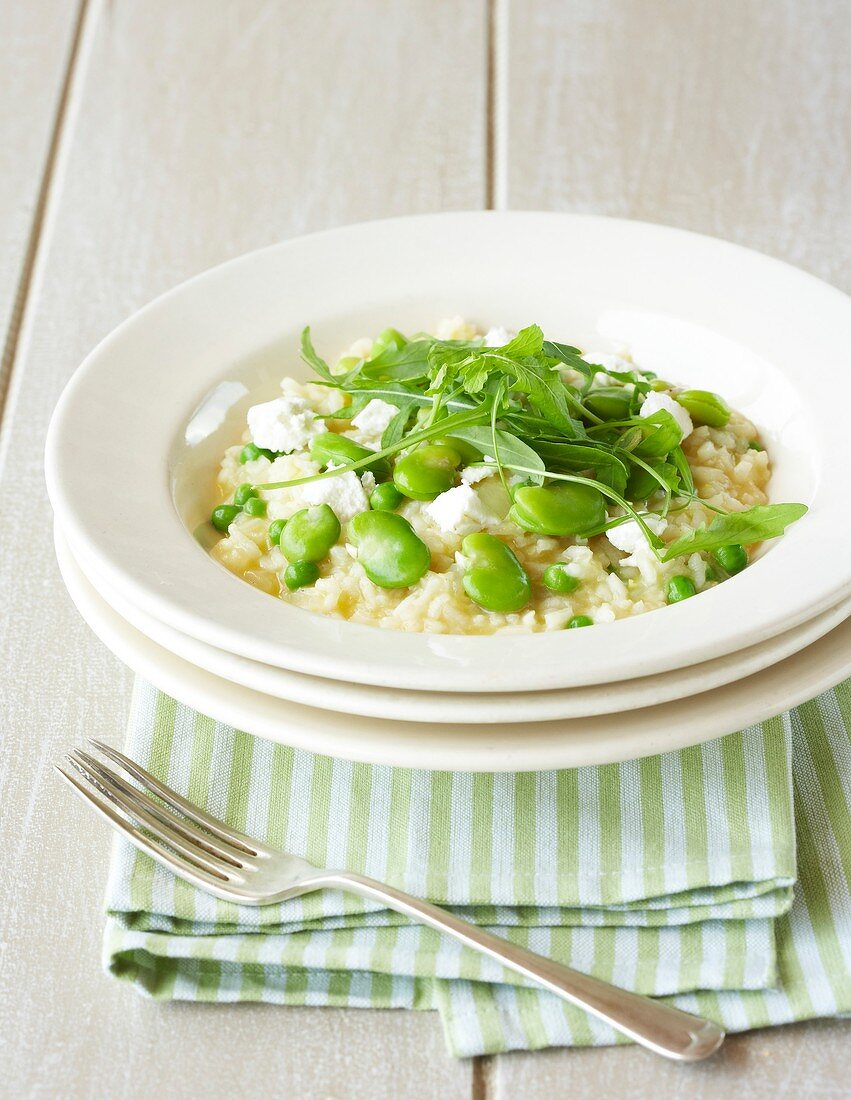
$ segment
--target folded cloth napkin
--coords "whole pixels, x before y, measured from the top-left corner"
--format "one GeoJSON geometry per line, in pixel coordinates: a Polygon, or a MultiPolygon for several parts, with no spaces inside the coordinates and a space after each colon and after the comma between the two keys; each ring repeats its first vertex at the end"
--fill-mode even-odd
{"type": "MultiPolygon", "coordinates": [[[[625,987],[664,997],[737,1030],[851,1011],[851,681],[778,719],[694,748],[616,765],[537,773],[497,774],[448,773],[354,764],[272,744],[214,722],[139,682],[134,699],[127,752],[178,790],[234,826],[321,865],[351,868],[438,902],[509,939],[625,987]]],[[[113,849],[104,958],[108,970],[154,998],[438,1009],[451,1053],[462,1056],[556,1045],[602,1045],[622,1041],[611,1029],[451,940],[355,896],[329,891],[258,909],[220,902],[176,879],[122,840],[113,849]]]]}

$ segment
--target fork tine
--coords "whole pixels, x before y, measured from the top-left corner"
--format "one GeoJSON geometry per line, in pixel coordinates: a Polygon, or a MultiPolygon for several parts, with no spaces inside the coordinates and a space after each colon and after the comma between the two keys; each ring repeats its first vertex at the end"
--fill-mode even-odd
{"type": "Polygon", "coordinates": [[[253,900],[237,889],[230,887],[224,876],[214,875],[178,856],[150,838],[117,811],[115,805],[92,784],[91,780],[82,777],[80,773],[70,771],[58,764],[54,764],[55,769],[81,798],[93,806],[102,817],[133,844],[176,875],[205,890],[225,900],[246,904],[253,900]]]}
{"type": "Polygon", "coordinates": [[[234,829],[200,809],[151,774],[131,759],[112,747],[95,738],[88,738],[89,743],[120,767],[150,791],[157,795],[167,804],[233,847],[250,855],[267,854],[268,850],[254,839],[234,829]]]}
{"type": "Polygon", "coordinates": [[[157,840],[169,846],[182,856],[211,873],[228,881],[242,882],[241,866],[232,860],[225,862],[205,848],[201,848],[191,836],[187,838],[185,831],[176,829],[168,819],[170,815],[161,810],[150,797],[131,788],[107,768],[95,762],[92,768],[79,751],[74,749],[67,757],[70,763],[124,813],[138,822],[157,840]]]}
{"type": "Polygon", "coordinates": [[[76,749],[71,753],[74,764],[78,763],[97,777],[115,787],[137,807],[153,815],[168,829],[174,830],[192,844],[219,858],[232,867],[240,868],[246,865],[247,854],[219,841],[210,834],[166,809],[118,775],[84,750],[76,749]]]}

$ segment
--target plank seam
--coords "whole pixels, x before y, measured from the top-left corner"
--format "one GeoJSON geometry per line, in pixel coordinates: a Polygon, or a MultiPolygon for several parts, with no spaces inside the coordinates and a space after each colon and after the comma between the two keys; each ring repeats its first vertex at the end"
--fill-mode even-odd
{"type": "Polygon", "coordinates": [[[487,66],[488,124],[487,185],[487,209],[504,210],[508,208],[507,169],[507,149],[508,129],[507,125],[509,41],[509,0],[488,0],[488,62],[487,66]]]}
{"type": "Polygon", "coordinates": [[[495,143],[496,55],[495,28],[496,16],[496,0],[486,0],[485,21],[485,108],[486,112],[485,127],[485,210],[495,210],[495,143]]]}
{"type": "Polygon", "coordinates": [[[55,188],[54,183],[62,156],[62,151],[75,97],[74,90],[84,39],[90,0],[81,0],[68,53],[38,189],[34,211],[20,272],[15,291],[9,326],[0,361],[0,433],[1,437],[14,370],[25,342],[24,335],[34,286],[46,235],[45,230],[55,188]]]}
{"type": "Polygon", "coordinates": [[[471,1087],[471,1100],[487,1100],[491,1093],[491,1076],[494,1060],[493,1056],[477,1056],[473,1060],[471,1087]]]}

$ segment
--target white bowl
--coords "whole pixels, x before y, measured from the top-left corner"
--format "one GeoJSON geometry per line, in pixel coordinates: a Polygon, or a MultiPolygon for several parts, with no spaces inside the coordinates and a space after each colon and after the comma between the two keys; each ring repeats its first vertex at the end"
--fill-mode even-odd
{"type": "Polygon", "coordinates": [[[214,647],[180,632],[144,612],[108,586],[95,569],[87,569],[85,557],[66,545],[58,526],[55,535],[60,555],[71,554],[78,568],[103,600],[142,635],[179,657],[214,675],[275,698],[342,713],[410,722],[498,724],[608,715],[685,698],[745,678],[796,653],[834,629],[851,614],[851,600],[846,600],[800,625],[758,645],[709,661],[666,673],[609,684],[534,692],[504,693],[444,693],[385,688],[324,679],[266,665],[214,647]]]}
{"type": "Polygon", "coordinates": [[[473,213],[409,218],[350,227],[276,245],[212,270],[158,299],[115,331],[91,354],[67,386],[51,424],[45,460],[49,492],[59,521],[116,592],[183,633],[260,662],[319,676],[409,689],[514,692],[613,682],[691,665],[755,645],[828,609],[851,592],[851,517],[845,505],[851,442],[842,395],[851,330],[851,301],[838,291],[787,265],[729,244],[658,226],[574,215],[473,213]],[[807,503],[811,511],[745,572],[699,597],[668,608],[591,630],[487,638],[396,633],[308,613],[259,592],[221,568],[190,535],[209,514],[215,465],[225,445],[234,442],[247,405],[274,392],[283,373],[300,373],[296,350],[299,329],[310,322],[319,349],[340,352],[353,337],[391,324],[422,329],[453,313],[515,327],[536,319],[548,333],[581,345],[604,338],[630,343],[640,363],[680,382],[717,389],[760,426],[773,460],[772,498],[807,503]]]}
{"type": "Polygon", "coordinates": [[[464,771],[532,771],[609,763],[683,748],[767,719],[829,688],[851,674],[851,619],[796,655],[746,679],[684,700],[615,715],[542,722],[523,721],[498,725],[396,722],[334,713],[280,700],[232,683],[203,670],[150,641],[115,612],[100,598],[59,540],[56,553],[68,591],[83,616],[102,641],[124,662],[167,694],[213,718],[253,734],[312,752],[383,765],[464,771]]]}

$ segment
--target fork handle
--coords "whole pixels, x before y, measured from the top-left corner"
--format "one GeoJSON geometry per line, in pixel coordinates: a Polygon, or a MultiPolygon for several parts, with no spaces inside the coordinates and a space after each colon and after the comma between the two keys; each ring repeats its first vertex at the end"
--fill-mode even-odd
{"type": "Polygon", "coordinates": [[[322,887],[343,889],[382,903],[386,906],[450,936],[466,946],[482,953],[588,1012],[657,1054],[679,1061],[689,1062],[704,1059],[719,1048],[726,1033],[715,1023],[642,995],[622,989],[513,944],[459,918],[447,910],[354,872],[331,872],[322,876],[322,887]]]}

